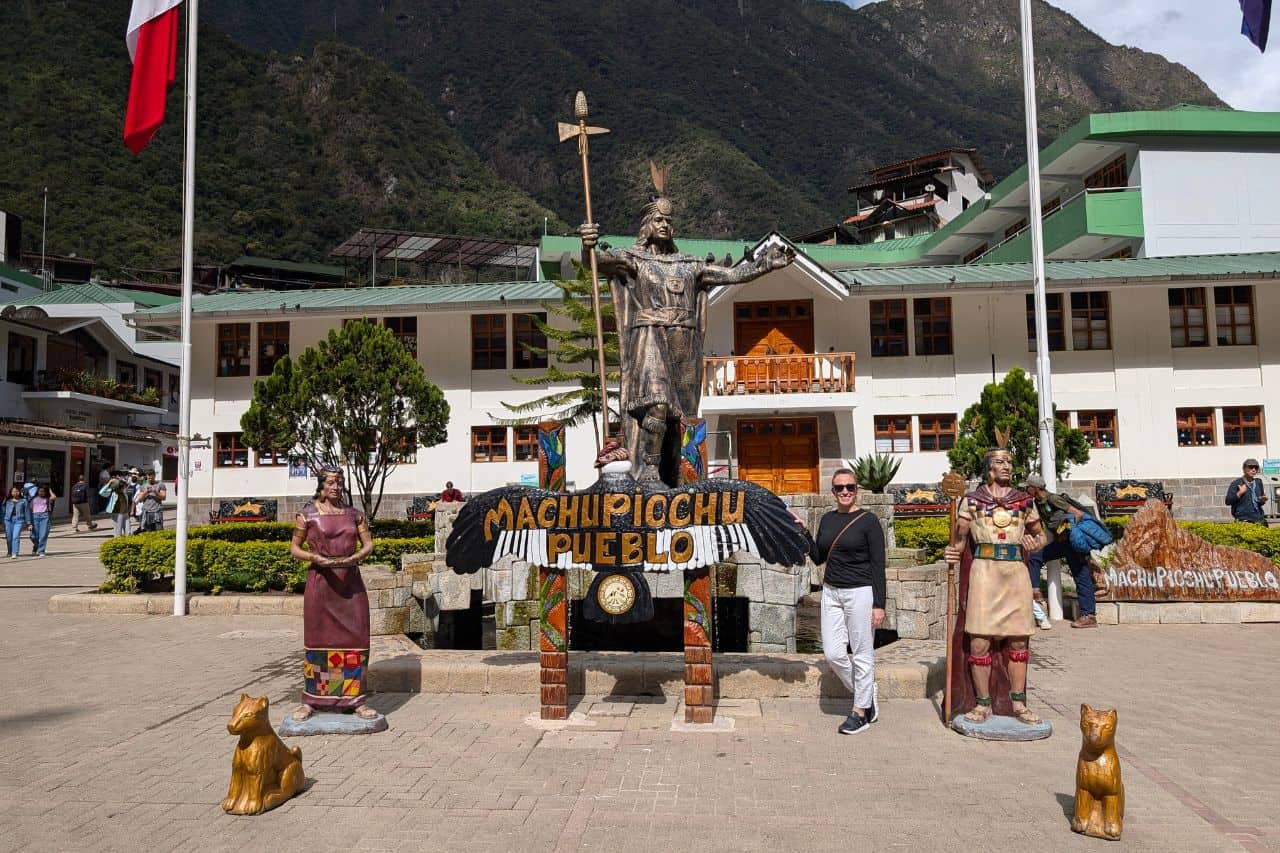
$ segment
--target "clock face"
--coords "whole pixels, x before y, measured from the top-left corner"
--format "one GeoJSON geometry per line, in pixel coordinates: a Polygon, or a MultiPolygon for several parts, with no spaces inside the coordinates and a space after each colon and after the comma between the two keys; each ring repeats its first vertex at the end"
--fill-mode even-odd
{"type": "Polygon", "coordinates": [[[634,604],[636,599],[636,590],[631,580],[626,575],[614,574],[603,579],[597,589],[597,600],[601,608],[610,615],[616,616],[628,612],[634,604]]]}

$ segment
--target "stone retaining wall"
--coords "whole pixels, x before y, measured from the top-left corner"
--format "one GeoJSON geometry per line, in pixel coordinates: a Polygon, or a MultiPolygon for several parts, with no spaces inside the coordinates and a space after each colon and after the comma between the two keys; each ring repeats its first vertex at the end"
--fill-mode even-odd
{"type": "Polygon", "coordinates": [[[1102,625],[1131,624],[1175,624],[1280,622],[1280,602],[1114,602],[1098,601],[1096,605],[1097,621],[1102,625]]]}

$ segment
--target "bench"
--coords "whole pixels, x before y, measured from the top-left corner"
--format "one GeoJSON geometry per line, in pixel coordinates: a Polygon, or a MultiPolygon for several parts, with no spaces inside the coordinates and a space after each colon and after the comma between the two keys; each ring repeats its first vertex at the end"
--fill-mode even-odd
{"type": "Polygon", "coordinates": [[[906,484],[899,486],[892,486],[888,489],[894,500],[894,517],[926,517],[949,516],[950,502],[937,485],[921,484],[906,484]]]}
{"type": "Polygon", "coordinates": [[[406,511],[407,519],[411,521],[425,521],[433,519],[436,506],[439,501],[439,495],[429,495],[425,496],[415,496],[406,511]]]}
{"type": "Polygon", "coordinates": [[[209,514],[209,522],[213,524],[233,522],[273,522],[277,520],[278,504],[276,499],[241,498],[220,501],[216,510],[211,510],[209,514]]]}
{"type": "Polygon", "coordinates": [[[1095,499],[1099,516],[1136,513],[1149,499],[1156,498],[1163,500],[1167,507],[1172,507],[1173,493],[1166,492],[1161,481],[1122,480],[1111,482],[1101,482],[1095,485],[1095,499]]]}

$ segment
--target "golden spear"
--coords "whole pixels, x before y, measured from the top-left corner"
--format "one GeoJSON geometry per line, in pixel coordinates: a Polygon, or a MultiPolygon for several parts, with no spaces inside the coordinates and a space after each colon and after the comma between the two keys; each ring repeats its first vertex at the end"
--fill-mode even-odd
{"type": "MultiPolygon", "coordinates": [[[[586,215],[586,223],[595,224],[592,213],[591,194],[588,160],[588,136],[610,132],[604,128],[587,126],[588,109],[585,93],[578,91],[575,100],[575,116],[578,124],[558,123],[559,142],[563,142],[576,137],[582,166],[586,215]]],[[[592,247],[589,257],[592,287],[592,303],[595,320],[595,331],[598,356],[598,366],[602,412],[602,419],[597,437],[599,447],[603,447],[608,431],[608,414],[606,364],[595,247],[592,247]]]]}

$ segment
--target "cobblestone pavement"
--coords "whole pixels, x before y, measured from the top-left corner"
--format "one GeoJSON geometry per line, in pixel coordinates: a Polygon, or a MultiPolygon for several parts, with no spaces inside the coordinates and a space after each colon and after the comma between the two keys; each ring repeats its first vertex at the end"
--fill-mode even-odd
{"type": "Polygon", "coordinates": [[[671,698],[585,697],[575,706],[585,722],[560,731],[534,725],[535,696],[381,695],[373,703],[388,714],[392,730],[375,736],[298,738],[309,783],[303,795],[262,817],[232,817],[221,813],[234,742],[224,725],[241,691],[270,695],[275,721],[293,705],[299,684],[300,619],[285,617],[54,616],[45,611],[50,594],[99,581],[94,538],[54,535],[48,559],[0,560],[0,647],[10,675],[10,701],[0,713],[0,849],[49,850],[629,850],[1086,850],[1107,845],[1069,832],[1080,701],[1120,709],[1119,733],[1128,807],[1122,850],[1280,850],[1280,741],[1272,711],[1280,701],[1280,625],[1123,626],[1076,632],[1060,624],[1033,644],[1032,703],[1055,725],[1054,738],[1028,745],[969,741],[944,730],[930,701],[886,701],[879,722],[859,737],[840,737],[835,730],[846,708],[807,700],[739,700],[719,709],[736,720],[733,732],[689,735],[670,730],[678,708],[671,698]]]}

